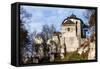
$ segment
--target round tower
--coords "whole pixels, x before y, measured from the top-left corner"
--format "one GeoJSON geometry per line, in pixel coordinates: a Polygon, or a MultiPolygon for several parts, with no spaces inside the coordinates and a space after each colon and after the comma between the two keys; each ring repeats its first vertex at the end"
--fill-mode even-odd
{"type": "Polygon", "coordinates": [[[67,52],[71,52],[76,51],[79,46],[80,46],[81,40],[81,23],[80,19],[78,19],[73,13],[71,16],[64,20],[61,26],[61,28],[62,38],[61,36],[62,40],[61,44],[63,45],[64,42],[66,45],[66,50],[67,52]]]}

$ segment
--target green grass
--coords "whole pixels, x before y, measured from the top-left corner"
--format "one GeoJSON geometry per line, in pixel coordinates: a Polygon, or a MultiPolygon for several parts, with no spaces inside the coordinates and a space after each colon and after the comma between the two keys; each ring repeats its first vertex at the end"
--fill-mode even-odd
{"type": "Polygon", "coordinates": [[[65,54],[65,55],[64,59],[61,59],[59,55],[57,58],[56,56],[55,61],[75,61],[82,60],[86,60],[86,58],[85,58],[81,55],[76,52],[73,52],[69,53],[65,54]]]}

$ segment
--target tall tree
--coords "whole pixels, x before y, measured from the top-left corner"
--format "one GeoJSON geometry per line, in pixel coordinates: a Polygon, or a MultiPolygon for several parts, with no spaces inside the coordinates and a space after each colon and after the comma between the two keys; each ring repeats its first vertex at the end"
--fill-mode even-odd
{"type": "Polygon", "coordinates": [[[52,24],[50,28],[50,37],[52,37],[54,32],[56,32],[56,29],[54,25],[52,24]]]}
{"type": "Polygon", "coordinates": [[[55,26],[53,24],[49,26],[46,24],[44,26],[43,24],[42,31],[42,35],[45,41],[46,41],[51,38],[52,38],[53,34],[56,30],[55,26]]]}
{"type": "Polygon", "coordinates": [[[42,34],[45,36],[43,37],[46,42],[49,38],[49,32],[50,30],[48,25],[46,23],[44,26],[43,24],[42,30],[42,34]]]}
{"type": "Polygon", "coordinates": [[[95,26],[95,21],[96,23],[95,19],[96,21],[96,16],[95,11],[92,11],[92,14],[91,14],[89,22],[90,26],[90,27],[95,26]]]}
{"type": "Polygon", "coordinates": [[[22,61],[21,63],[26,63],[27,61],[25,60],[29,59],[27,58],[31,56],[32,47],[30,41],[30,40],[27,29],[26,30],[25,24],[28,23],[31,18],[31,14],[26,11],[22,6],[20,9],[20,50],[21,50],[20,54],[22,61]]]}
{"type": "Polygon", "coordinates": [[[85,16],[84,14],[85,18],[89,19],[88,20],[88,22],[90,27],[95,26],[95,19],[96,17],[95,10],[91,9],[87,9],[86,12],[85,16]]]}

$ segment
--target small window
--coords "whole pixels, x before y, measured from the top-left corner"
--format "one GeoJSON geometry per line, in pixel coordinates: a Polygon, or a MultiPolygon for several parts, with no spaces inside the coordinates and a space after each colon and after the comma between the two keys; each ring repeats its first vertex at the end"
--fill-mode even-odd
{"type": "Polygon", "coordinates": [[[70,28],[66,29],[69,31],[70,31],[70,28]]]}

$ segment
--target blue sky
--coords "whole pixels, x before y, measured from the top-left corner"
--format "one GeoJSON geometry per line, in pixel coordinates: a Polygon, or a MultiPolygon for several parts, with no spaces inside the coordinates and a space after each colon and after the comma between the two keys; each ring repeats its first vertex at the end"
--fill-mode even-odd
{"type": "Polygon", "coordinates": [[[87,13],[86,9],[82,9],[70,8],[64,8],[50,7],[41,7],[37,6],[39,7],[35,6],[20,6],[23,7],[28,13],[32,14],[32,16],[30,20],[30,22],[23,24],[25,25],[25,29],[28,30],[29,33],[32,33],[35,29],[37,32],[41,32],[42,26],[46,24],[50,26],[51,25],[53,24],[56,28],[58,32],[59,31],[60,31],[62,21],[66,18],[72,14],[75,14],[77,17],[82,19],[85,24],[88,24],[88,20],[90,19],[87,19],[83,16],[87,14],[87,13]]]}

